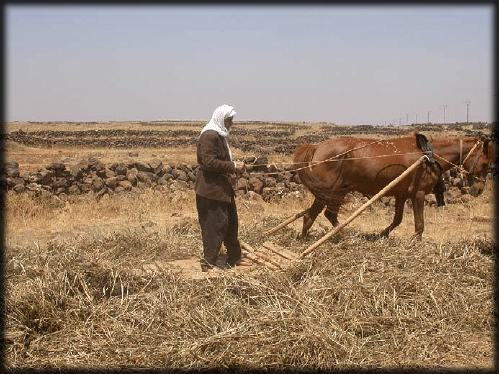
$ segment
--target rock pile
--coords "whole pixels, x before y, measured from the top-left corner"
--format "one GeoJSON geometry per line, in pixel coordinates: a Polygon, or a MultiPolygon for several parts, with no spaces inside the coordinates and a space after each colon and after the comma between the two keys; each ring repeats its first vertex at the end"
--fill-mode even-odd
{"type": "MultiPolygon", "coordinates": [[[[62,198],[71,195],[93,193],[98,199],[105,194],[119,193],[124,191],[139,193],[145,189],[150,188],[165,192],[194,188],[198,166],[181,163],[174,163],[164,164],[160,159],[154,159],[148,162],[143,162],[134,160],[106,165],[94,157],[83,160],[72,166],[67,165],[61,162],[55,162],[35,172],[20,172],[18,163],[13,161],[6,162],[1,173],[1,179],[0,183],[4,189],[11,190],[20,193],[26,192],[36,195],[57,195],[62,198]]],[[[258,194],[265,200],[283,196],[292,192],[303,192],[304,188],[299,182],[298,176],[290,172],[273,176],[260,176],[247,173],[232,181],[235,189],[240,195],[252,192],[251,196],[258,194]]],[[[269,171],[267,167],[256,167],[253,171],[269,171]]],[[[259,158],[258,163],[266,162],[266,158],[259,158]]],[[[274,166],[271,171],[278,171],[274,166]]]]}
{"type": "MultiPolygon", "coordinates": [[[[0,187],[19,193],[25,192],[37,196],[47,196],[56,195],[63,199],[70,195],[76,195],[90,193],[99,198],[106,194],[126,192],[139,193],[150,188],[166,193],[186,189],[193,190],[198,166],[172,162],[167,164],[156,158],[148,162],[132,160],[106,165],[96,158],[92,157],[86,160],[82,160],[75,165],[70,166],[60,162],[53,163],[35,172],[20,172],[18,163],[14,161],[6,162],[0,170],[0,187]]],[[[279,168],[274,165],[264,166],[253,166],[249,164],[246,173],[232,181],[236,193],[246,195],[253,199],[262,199],[266,201],[292,194],[301,198],[306,188],[300,182],[298,175],[292,169],[292,164],[287,168],[279,168]],[[277,174],[261,175],[268,172],[277,174]]],[[[479,193],[475,188],[466,186],[465,182],[456,170],[452,169],[444,174],[447,190],[444,195],[447,204],[466,202],[479,193]]],[[[244,161],[257,165],[268,164],[267,157],[253,158],[244,161]]],[[[348,195],[347,199],[363,202],[367,201],[367,197],[354,193],[348,195]]],[[[379,203],[389,206],[394,206],[394,197],[382,197],[379,203]]],[[[426,203],[433,206],[436,202],[434,195],[426,195],[426,203]]]]}

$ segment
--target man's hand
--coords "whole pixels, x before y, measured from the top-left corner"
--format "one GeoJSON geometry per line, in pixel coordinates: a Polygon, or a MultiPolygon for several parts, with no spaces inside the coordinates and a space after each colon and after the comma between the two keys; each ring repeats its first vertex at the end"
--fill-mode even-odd
{"type": "Polygon", "coordinates": [[[234,161],[235,166],[236,174],[241,174],[245,171],[246,167],[245,163],[240,161],[234,161]]]}

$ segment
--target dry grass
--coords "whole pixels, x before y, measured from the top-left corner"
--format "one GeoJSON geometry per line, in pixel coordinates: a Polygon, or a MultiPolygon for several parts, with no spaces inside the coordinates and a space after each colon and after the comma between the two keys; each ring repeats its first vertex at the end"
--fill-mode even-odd
{"type": "MultiPolygon", "coordinates": [[[[282,272],[227,273],[221,277],[204,280],[187,279],[174,270],[140,276],[135,272],[143,263],[192,257],[200,255],[200,232],[196,221],[192,191],[166,196],[151,191],[138,197],[118,195],[96,202],[82,198],[65,206],[20,195],[8,195],[6,272],[7,288],[7,333],[11,339],[6,356],[8,367],[171,367],[194,368],[216,367],[269,368],[393,367],[397,366],[492,367],[492,291],[493,261],[491,236],[449,240],[426,235],[423,243],[409,243],[401,233],[413,229],[407,218],[390,240],[374,240],[372,234],[389,222],[389,214],[380,205],[367,212],[339,238],[334,239],[319,249],[315,255],[282,272]],[[39,241],[47,231],[43,229],[42,222],[57,230],[52,236],[39,241]],[[28,242],[23,230],[31,230],[28,242]]],[[[291,198],[270,204],[238,200],[242,239],[257,246],[268,239],[261,234],[290,213],[304,208],[311,199],[308,195],[304,201],[291,198]]],[[[300,253],[328,228],[322,218],[304,242],[294,239],[300,224],[293,225],[272,238],[277,243],[300,253]]],[[[441,223],[459,222],[459,216],[442,214],[441,223]]],[[[489,227],[490,223],[479,221],[467,235],[472,237],[477,227],[489,227]]]]}
{"type": "Polygon", "coordinates": [[[50,148],[29,147],[13,142],[6,142],[6,150],[7,158],[18,162],[21,171],[35,171],[48,165],[53,162],[62,162],[68,165],[74,165],[83,159],[91,157],[96,157],[104,163],[109,164],[116,162],[122,162],[130,159],[148,162],[154,158],[158,158],[166,164],[171,161],[188,163],[189,164],[195,163],[195,159],[196,151],[194,146],[188,147],[163,149],[147,148],[122,149],[112,148],[89,148],[67,147],[61,146],[50,148]],[[137,157],[129,157],[130,151],[139,153],[137,157]]]}

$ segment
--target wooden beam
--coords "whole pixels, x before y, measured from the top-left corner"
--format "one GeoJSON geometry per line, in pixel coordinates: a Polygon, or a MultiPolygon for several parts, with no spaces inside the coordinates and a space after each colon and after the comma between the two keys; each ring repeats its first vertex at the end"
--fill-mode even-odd
{"type": "Polygon", "coordinates": [[[247,257],[251,260],[256,262],[262,265],[267,266],[273,270],[277,270],[280,268],[279,267],[268,261],[262,256],[253,248],[248,244],[242,241],[240,241],[241,246],[246,250],[248,251],[247,257]]]}
{"type": "Polygon", "coordinates": [[[270,235],[276,232],[287,225],[301,217],[307,213],[308,209],[304,210],[305,211],[300,212],[289,218],[275,227],[271,229],[264,232],[265,235],[270,235]]]}
{"type": "Polygon", "coordinates": [[[298,255],[286,249],[281,247],[277,247],[274,243],[269,242],[265,242],[264,244],[263,242],[263,246],[271,251],[276,254],[284,258],[284,259],[292,261],[297,259],[298,255]]]}

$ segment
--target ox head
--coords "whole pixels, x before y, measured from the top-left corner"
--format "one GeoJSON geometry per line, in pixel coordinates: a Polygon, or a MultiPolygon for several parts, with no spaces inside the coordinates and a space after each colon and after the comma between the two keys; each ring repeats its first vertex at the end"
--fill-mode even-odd
{"type": "Polygon", "coordinates": [[[469,172],[467,179],[468,184],[471,188],[470,193],[474,196],[478,196],[483,192],[487,175],[495,165],[495,143],[487,138],[483,138],[479,141],[481,142],[467,159],[463,166],[465,170],[469,172]]]}

